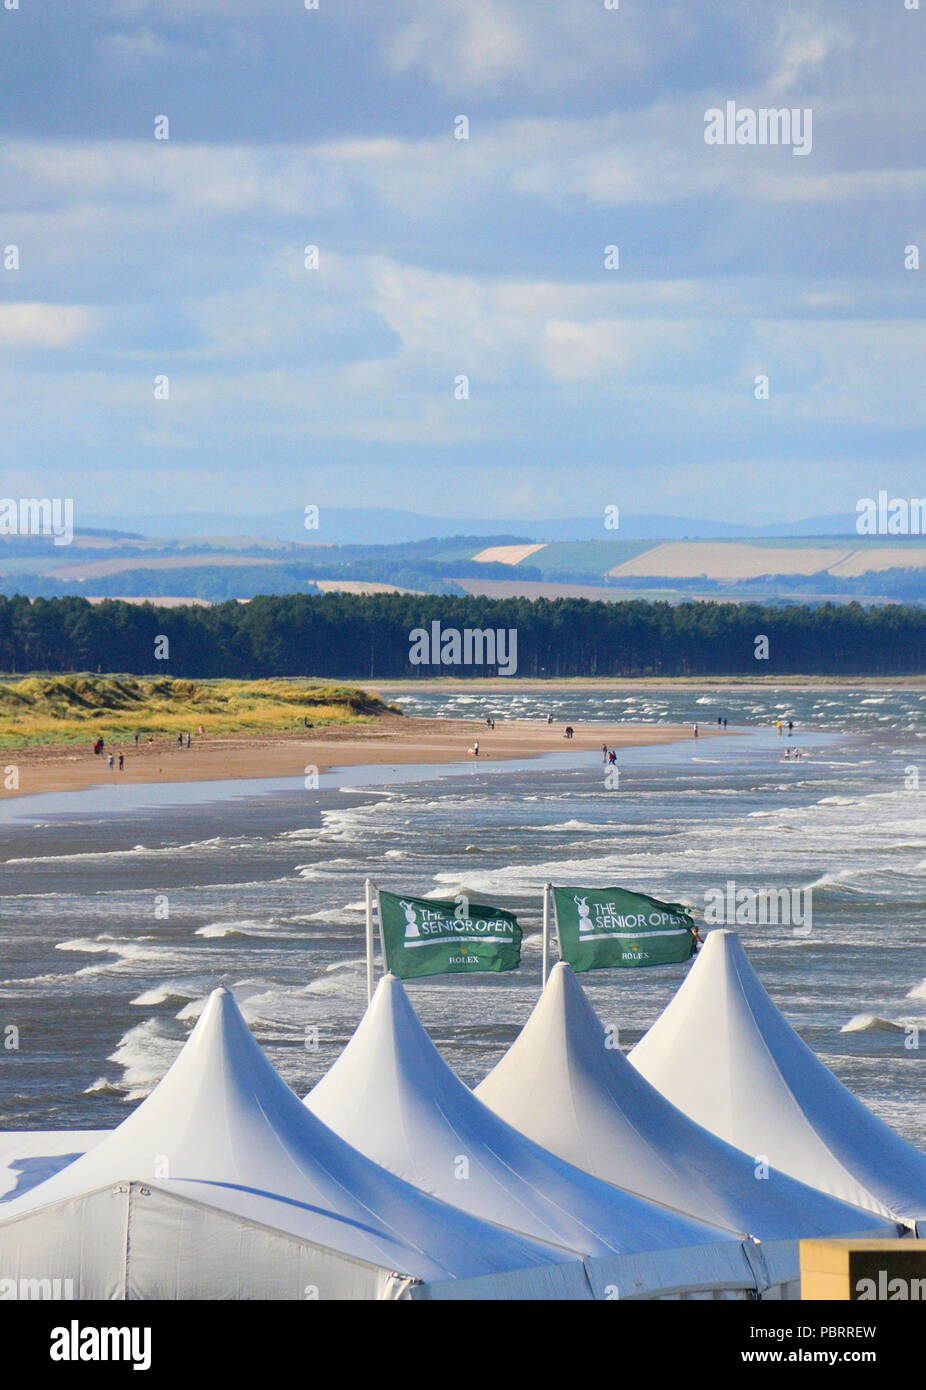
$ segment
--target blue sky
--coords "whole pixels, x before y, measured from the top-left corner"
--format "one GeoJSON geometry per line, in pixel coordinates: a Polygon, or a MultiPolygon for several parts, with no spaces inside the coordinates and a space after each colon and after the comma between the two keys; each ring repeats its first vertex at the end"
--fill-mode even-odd
{"type": "Polygon", "coordinates": [[[922,438],[926,404],[924,100],[926,13],[897,0],[776,3],[571,0],[320,0],[316,11],[295,0],[25,0],[0,0],[0,248],[18,246],[20,269],[0,269],[0,494],[73,496],[80,515],[222,510],[246,515],[308,504],[386,506],[460,516],[596,514],[606,507],[760,522],[853,509],[879,490],[923,496],[922,438]],[[740,107],[811,108],[813,148],[705,145],[705,110],[732,100],[740,107]],[[921,246],[923,270],[904,269],[904,247],[921,246]],[[606,245],[620,246],[620,270],[604,269],[606,245]],[[155,376],[168,375],[170,399],[154,400],[155,376]],[[170,140],[154,140],[156,116],[169,116],[170,140]],[[304,268],[306,244],[319,245],[319,270],[304,268]],[[769,376],[769,400],[755,400],[756,375],[769,376]],[[454,379],[469,377],[469,400],[454,399],[454,379]],[[454,139],[456,116],[468,116],[470,139],[454,139]]]}

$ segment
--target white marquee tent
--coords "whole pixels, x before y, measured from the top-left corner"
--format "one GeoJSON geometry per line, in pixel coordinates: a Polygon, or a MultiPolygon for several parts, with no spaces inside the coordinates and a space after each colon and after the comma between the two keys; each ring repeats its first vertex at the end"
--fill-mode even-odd
{"type": "Polygon", "coordinates": [[[753,1245],[745,1252],[742,1232],[722,1231],[603,1183],[531,1142],[489,1111],[445,1064],[418,1019],[399,979],[387,974],[347,1048],[305,1100],[315,1114],[353,1146],[407,1181],[477,1216],[579,1251],[596,1288],[609,1286],[621,1296],[668,1296],[698,1290],[745,1294],[757,1287],[753,1245]]]}
{"type": "Polygon", "coordinates": [[[165,1298],[393,1298],[403,1297],[592,1298],[587,1275],[575,1255],[477,1220],[408,1186],[358,1153],[315,1118],[278,1076],[251,1035],[230,993],[220,989],[214,993],[181,1054],[157,1088],[117,1129],[59,1172],[0,1206],[0,1281],[58,1281],[78,1299],[165,1298]]]}
{"type": "Polygon", "coordinates": [[[754,1161],[686,1117],[639,1074],[616,1047],[609,1047],[606,1031],[567,963],[555,964],[538,1005],[507,1053],[476,1089],[476,1095],[498,1115],[546,1149],[605,1180],[654,1201],[670,1204],[701,1220],[759,1237],[777,1281],[790,1282],[799,1278],[799,1240],[804,1237],[860,1234],[896,1236],[896,1226],[771,1170],[757,1172],[754,1161]]]}
{"type": "Polygon", "coordinates": [[[813,1054],[781,1015],[758,980],[735,933],[720,928],[710,932],[688,976],[666,1009],[629,1055],[636,1069],[688,1116],[750,1155],[763,1155],[783,1172],[845,1201],[911,1225],[918,1222],[920,1234],[926,1233],[926,1155],[907,1143],[856,1099],[813,1054]]]}

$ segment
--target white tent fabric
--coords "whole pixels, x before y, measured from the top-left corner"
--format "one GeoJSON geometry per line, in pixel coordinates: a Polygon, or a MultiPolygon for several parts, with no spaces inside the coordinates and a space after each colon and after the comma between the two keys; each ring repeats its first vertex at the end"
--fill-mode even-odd
{"type": "Polygon", "coordinates": [[[881,1122],[830,1073],[787,1023],[758,980],[735,933],[720,928],[710,932],[688,976],[666,1009],[629,1055],[635,1068],[688,1116],[750,1155],[762,1156],[785,1173],[850,1203],[923,1229],[926,1216],[926,1156],[881,1122]]]}
{"type": "Polygon", "coordinates": [[[0,1131],[0,1215],[3,1209],[3,1203],[19,1195],[52,1176],[105,1138],[110,1130],[76,1131],[0,1131]]]}
{"type": "Polygon", "coordinates": [[[570,1163],[651,1200],[672,1205],[697,1218],[766,1240],[792,1241],[792,1278],[799,1273],[798,1239],[812,1236],[868,1234],[896,1235],[896,1226],[773,1171],[759,1177],[752,1159],[685,1117],[636,1071],[618,1049],[608,1046],[607,1033],[567,963],[555,964],[539,1002],[515,1042],[476,1090],[477,1097],[514,1127],[570,1163]]]}
{"type": "Polygon", "coordinates": [[[316,1115],[349,1143],[405,1180],[477,1216],[581,1252],[595,1277],[627,1293],[702,1288],[755,1288],[755,1277],[743,1252],[741,1233],[725,1232],[611,1187],[544,1150],[487,1110],[443,1061],[418,1019],[399,979],[387,974],[347,1048],[304,1101],[316,1115]],[[632,1277],[626,1256],[638,1256],[632,1277]]]}
{"type": "Polygon", "coordinates": [[[75,1298],[353,1298],[415,1296],[467,1297],[476,1289],[495,1297],[591,1297],[587,1276],[573,1254],[494,1227],[420,1193],[352,1149],[309,1112],[276,1073],[253,1038],[228,990],[215,991],[179,1058],[155,1090],[116,1130],[54,1176],[0,1206],[0,1279],[70,1281],[75,1298]]]}

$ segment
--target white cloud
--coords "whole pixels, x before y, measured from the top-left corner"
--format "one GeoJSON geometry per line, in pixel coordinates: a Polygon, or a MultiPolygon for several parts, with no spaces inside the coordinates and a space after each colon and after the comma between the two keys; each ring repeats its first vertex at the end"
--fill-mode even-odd
{"type": "Polygon", "coordinates": [[[35,303],[0,303],[0,347],[61,349],[72,347],[88,338],[96,328],[97,316],[92,309],[86,307],[35,303]]]}

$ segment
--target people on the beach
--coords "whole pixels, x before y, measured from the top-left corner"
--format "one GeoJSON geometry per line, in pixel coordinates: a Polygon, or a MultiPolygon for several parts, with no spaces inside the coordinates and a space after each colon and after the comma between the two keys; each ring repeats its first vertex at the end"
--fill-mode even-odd
{"type": "Polygon", "coordinates": [[[723,721],[723,728],[726,729],[727,727],[728,722],[727,717],[724,717],[722,723],[723,721]]]}
{"type": "Polygon", "coordinates": [[[479,744],[477,740],[473,747],[473,755],[478,758],[479,754],[479,744]]]}
{"type": "Polygon", "coordinates": [[[617,759],[616,754],[616,750],[610,750],[608,753],[607,760],[610,765],[616,764],[617,759]]]}
{"type": "Polygon", "coordinates": [[[698,725],[696,722],[693,726],[693,737],[697,739],[699,735],[699,730],[698,725]]]}
{"type": "Polygon", "coordinates": [[[776,726],[777,736],[781,738],[782,732],[782,724],[779,718],[776,722],[776,726]]]}
{"type": "Polygon", "coordinates": [[[188,731],[186,735],[186,748],[190,750],[191,744],[191,736],[188,731]]]}
{"type": "Polygon", "coordinates": [[[573,738],[574,731],[572,726],[566,726],[565,731],[565,736],[568,740],[573,738]]]}
{"type": "Polygon", "coordinates": [[[183,746],[183,736],[181,733],[178,737],[178,748],[182,750],[183,746]]]}
{"type": "Polygon", "coordinates": [[[609,760],[609,751],[606,744],[602,745],[603,762],[607,763],[609,760]]]}
{"type": "Polygon", "coordinates": [[[789,739],[792,735],[793,729],[793,722],[790,718],[787,723],[788,733],[789,739]]]}
{"type": "Polygon", "coordinates": [[[124,767],[125,759],[124,754],[120,752],[118,759],[118,765],[120,772],[124,771],[124,767]]]}
{"type": "Polygon", "coordinates": [[[108,756],[108,768],[112,771],[114,767],[114,756],[111,752],[108,756]]]}
{"type": "Polygon", "coordinates": [[[790,761],[791,752],[790,748],[786,746],[784,758],[786,761],[790,761]]]}
{"type": "Polygon", "coordinates": [[[134,742],[137,749],[139,742],[139,733],[137,730],[134,735],[134,742]]]}

